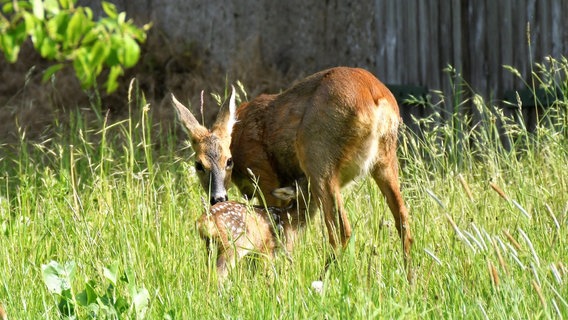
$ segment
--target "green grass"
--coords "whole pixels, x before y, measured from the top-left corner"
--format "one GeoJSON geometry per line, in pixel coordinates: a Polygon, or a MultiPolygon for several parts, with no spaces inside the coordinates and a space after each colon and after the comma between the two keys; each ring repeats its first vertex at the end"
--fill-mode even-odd
{"type": "MultiPolygon", "coordinates": [[[[401,246],[387,206],[374,183],[365,178],[343,192],[354,231],[352,242],[325,275],[323,294],[313,292],[310,284],[320,276],[329,248],[319,215],[299,239],[291,264],[282,254],[268,266],[250,259],[238,265],[222,290],[217,287],[214,268],[194,225],[203,210],[200,199],[203,194],[192,171],[189,149],[179,150],[174,133],[162,132],[158,142],[144,100],[134,103],[131,119],[109,125],[102,115],[98,123],[88,123],[77,114],[59,128],[53,138],[40,143],[21,142],[19,146],[2,148],[0,187],[0,298],[11,319],[49,319],[71,314],[83,319],[96,312],[102,318],[133,318],[142,314],[148,319],[250,318],[317,319],[418,318],[568,318],[568,146],[566,100],[559,101],[551,118],[556,126],[543,126],[533,135],[512,124],[509,130],[515,137],[512,152],[502,152],[493,126],[470,130],[466,118],[428,119],[431,131],[420,141],[407,132],[400,146],[401,176],[404,196],[412,214],[414,284],[408,284],[403,266],[401,246]],[[490,181],[505,191],[508,201],[491,188],[490,181]],[[471,191],[471,200],[457,177],[461,175],[471,191]],[[55,284],[55,289],[48,290],[47,283],[55,284]]],[[[471,99],[489,121],[500,114],[475,96],[471,99]]],[[[233,189],[232,198],[239,198],[233,189]]]]}

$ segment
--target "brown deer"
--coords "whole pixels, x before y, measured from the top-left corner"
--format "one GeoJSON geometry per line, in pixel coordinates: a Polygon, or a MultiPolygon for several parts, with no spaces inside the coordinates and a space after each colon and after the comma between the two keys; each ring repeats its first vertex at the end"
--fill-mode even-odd
{"type": "Polygon", "coordinates": [[[259,253],[271,260],[275,255],[275,251],[283,237],[282,231],[298,224],[305,218],[306,202],[297,196],[302,193],[291,187],[275,189],[272,194],[279,199],[290,202],[289,206],[284,208],[279,207],[250,206],[245,204],[232,201],[219,202],[210,207],[197,221],[197,225],[200,236],[204,239],[209,252],[217,251],[217,260],[216,264],[217,272],[220,282],[226,278],[229,272],[241,258],[252,252],[259,253]]]}
{"type": "MultiPolygon", "coordinates": [[[[305,177],[310,184],[311,197],[322,210],[331,246],[336,249],[346,245],[351,235],[351,227],[343,205],[340,189],[359,176],[369,172],[381,190],[394,217],[397,230],[401,238],[405,264],[410,278],[410,253],[412,241],[408,212],[400,192],[396,151],[398,126],[400,121],[399,110],[394,96],[377,78],[367,71],[357,68],[338,67],[316,73],[298,82],[280,94],[262,95],[239,107],[235,116],[234,89],[228,108],[222,108],[211,131],[200,125],[191,112],[174,98],[173,103],[181,120],[189,132],[196,157],[195,167],[200,177],[203,187],[210,192],[211,203],[227,200],[227,190],[230,178],[245,196],[251,197],[257,194],[256,185],[265,196],[266,204],[277,207],[280,200],[269,194],[271,190],[290,185],[297,179],[305,177]],[[257,180],[251,180],[248,170],[252,171],[257,180]]],[[[293,245],[294,229],[290,228],[286,235],[288,248],[293,245]]]]}

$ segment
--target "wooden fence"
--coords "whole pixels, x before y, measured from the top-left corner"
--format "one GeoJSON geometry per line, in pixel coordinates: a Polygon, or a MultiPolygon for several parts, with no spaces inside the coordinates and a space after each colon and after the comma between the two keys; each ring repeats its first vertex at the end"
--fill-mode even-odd
{"type": "MultiPolygon", "coordinates": [[[[235,69],[245,73],[249,65],[235,68],[238,63],[256,61],[274,67],[282,71],[302,76],[333,65],[361,66],[370,70],[387,84],[415,86],[442,91],[448,100],[452,98],[453,82],[443,69],[450,65],[478,93],[492,103],[499,104],[508,90],[524,89],[523,80],[529,79],[533,62],[542,62],[546,56],[559,57],[568,54],[568,0],[365,0],[357,1],[321,0],[258,1],[236,0],[113,0],[118,6],[139,21],[152,20],[155,28],[168,35],[179,48],[184,48],[183,44],[204,47],[208,59],[216,61],[236,80],[242,77],[235,69]],[[520,77],[505,69],[506,64],[518,69],[520,77]]],[[[95,7],[100,7],[99,1],[81,0],[95,7]]],[[[453,111],[449,104],[447,112],[453,111]]]]}
{"type": "Polygon", "coordinates": [[[545,56],[559,57],[568,54],[568,9],[568,0],[497,0],[431,1],[387,1],[379,1],[375,11],[389,13],[383,14],[382,25],[376,28],[384,33],[384,48],[378,49],[377,70],[383,70],[383,78],[392,83],[422,85],[432,89],[441,89],[445,92],[451,92],[451,84],[442,70],[450,63],[476,91],[486,98],[500,99],[507,90],[523,89],[523,82],[503,67],[507,65],[514,66],[526,81],[530,75],[532,62],[542,62],[545,56]]]}
{"type": "MultiPolygon", "coordinates": [[[[568,8],[568,0],[496,0],[430,1],[387,1],[377,1],[376,12],[385,12],[377,29],[384,34],[384,46],[377,51],[377,70],[382,70],[382,78],[393,84],[411,85],[408,87],[393,86],[396,95],[403,98],[407,92],[425,94],[424,87],[442,91],[447,102],[454,98],[454,92],[464,89],[454,87],[464,80],[474,92],[479,94],[491,105],[502,109],[506,115],[512,118],[517,111],[507,103],[517,104],[516,90],[520,92],[524,107],[520,119],[529,131],[534,131],[537,123],[547,105],[551,104],[552,98],[539,90],[539,105],[535,105],[535,100],[526,84],[532,84],[531,75],[535,62],[543,63],[548,56],[558,59],[568,56],[568,8]],[[451,79],[452,73],[441,71],[449,65],[453,67],[459,78],[451,79]],[[517,70],[517,74],[504,66],[511,66],[517,70]]],[[[419,131],[419,127],[411,121],[410,117],[427,117],[432,110],[422,107],[403,105],[401,109],[404,120],[412,130],[419,131]]],[[[465,111],[473,113],[474,120],[483,118],[470,105],[464,104],[465,111]]],[[[455,111],[453,104],[448,102],[445,106],[447,116],[455,111]]],[[[507,136],[501,135],[504,148],[510,148],[510,142],[507,136]]],[[[460,92],[462,100],[472,93],[460,92]]]]}

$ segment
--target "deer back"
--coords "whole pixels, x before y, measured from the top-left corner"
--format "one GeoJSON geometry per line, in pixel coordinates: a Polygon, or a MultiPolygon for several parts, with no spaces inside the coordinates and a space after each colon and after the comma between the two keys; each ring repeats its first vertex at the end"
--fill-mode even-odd
{"type": "MultiPolygon", "coordinates": [[[[277,95],[262,95],[238,108],[237,115],[240,120],[234,127],[231,149],[235,165],[233,172],[233,180],[240,190],[249,197],[254,195],[255,187],[251,182],[248,172],[249,168],[258,179],[257,183],[266,196],[270,191],[283,186],[292,185],[294,181],[305,176],[307,172],[319,176],[325,175],[325,170],[339,170],[333,166],[338,163],[349,164],[340,175],[342,185],[350,181],[356,176],[366,171],[379,160],[379,144],[375,142],[382,136],[396,139],[400,115],[396,101],[388,89],[372,74],[362,69],[346,68],[340,67],[323,71],[310,76],[277,95]],[[305,163],[307,158],[318,160],[308,168],[305,163]]],[[[267,201],[269,205],[281,205],[277,198],[268,196],[267,201]]],[[[392,157],[388,153],[383,150],[381,155],[392,157]]]]}

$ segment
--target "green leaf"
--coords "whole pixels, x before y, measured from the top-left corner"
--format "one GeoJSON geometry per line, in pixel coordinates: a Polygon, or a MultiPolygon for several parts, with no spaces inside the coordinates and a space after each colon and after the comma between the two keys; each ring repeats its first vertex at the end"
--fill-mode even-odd
{"type": "Polygon", "coordinates": [[[42,274],[44,282],[48,288],[49,292],[54,293],[61,295],[67,290],[71,290],[71,281],[74,275],[76,265],[74,261],[68,262],[64,267],[55,261],[52,261],[46,265],[42,265],[42,274]]]}
{"type": "Polygon", "coordinates": [[[28,1],[3,1],[7,3],[5,3],[2,8],[2,11],[7,14],[11,14],[15,12],[18,12],[27,11],[31,10],[33,5],[30,0],[26,0],[28,1]]]}
{"type": "MultiPolygon", "coordinates": [[[[91,21],[93,20],[93,14],[91,8],[87,7],[81,7],[83,10],[88,20],[91,21]]],[[[73,0],[74,2],[76,1],[74,0],[73,0]]]]}
{"type": "Polygon", "coordinates": [[[117,12],[116,7],[114,4],[104,1],[103,0],[102,5],[103,10],[107,15],[107,16],[113,19],[116,19],[117,17],[117,12]]]}
{"type": "Polygon", "coordinates": [[[95,283],[92,279],[86,283],[86,286],[84,290],[77,295],[77,300],[80,306],[89,306],[96,303],[99,297],[96,292],[94,288],[95,287],[95,283]]]}
{"type": "Polygon", "coordinates": [[[47,12],[52,14],[55,15],[59,13],[60,12],[60,8],[59,4],[57,0],[44,0],[44,7],[47,12]]]}
{"type": "Polygon", "coordinates": [[[88,56],[86,48],[81,48],[75,51],[75,57],[73,61],[73,67],[77,76],[81,83],[82,88],[85,89],[90,87],[94,84],[95,80],[95,76],[92,71],[87,56],[88,56]]]}
{"type": "Polygon", "coordinates": [[[73,7],[74,1],[66,0],[59,0],[59,4],[62,10],[63,9],[71,9],[73,7]]]}
{"type": "Polygon", "coordinates": [[[28,12],[23,12],[23,16],[25,24],[26,29],[26,33],[31,36],[33,36],[33,35],[38,28],[41,28],[41,21],[34,15],[28,12]]]}
{"type": "Polygon", "coordinates": [[[111,93],[115,91],[118,87],[118,83],[117,81],[118,77],[122,75],[123,71],[122,67],[118,65],[114,65],[116,66],[112,66],[109,73],[108,78],[105,84],[107,93],[111,93]]]}
{"type": "Polygon", "coordinates": [[[2,6],[2,12],[6,14],[10,14],[14,12],[14,6],[12,2],[8,2],[2,6]]]}
{"type": "Polygon", "coordinates": [[[122,26],[123,28],[123,32],[128,35],[129,35],[136,40],[141,43],[145,42],[146,38],[146,31],[150,29],[151,27],[151,23],[149,24],[144,25],[142,29],[139,28],[135,25],[129,23],[122,26]]]}
{"type": "Polygon", "coordinates": [[[6,60],[11,63],[15,63],[17,61],[20,49],[20,45],[13,45],[11,44],[11,40],[8,36],[4,35],[0,35],[0,49],[5,52],[4,53],[6,60]]]}
{"type": "Polygon", "coordinates": [[[56,56],[58,51],[56,42],[49,38],[45,38],[41,43],[40,52],[41,56],[47,59],[54,59],[56,56]]]}
{"type": "Polygon", "coordinates": [[[100,19],[98,23],[107,30],[109,31],[107,33],[119,35],[117,33],[117,30],[119,30],[119,26],[118,22],[114,19],[108,18],[109,17],[100,19]]]}
{"type": "Polygon", "coordinates": [[[145,314],[148,308],[150,297],[148,290],[144,288],[143,288],[138,291],[138,292],[133,298],[133,303],[137,318],[137,319],[141,319],[145,317],[145,314]]]}
{"type": "Polygon", "coordinates": [[[11,63],[17,62],[17,60],[21,45],[26,38],[26,27],[24,22],[21,22],[14,28],[9,29],[8,31],[0,35],[0,48],[4,53],[7,60],[11,63]]]}
{"type": "Polygon", "coordinates": [[[37,25],[35,30],[31,35],[31,39],[33,44],[36,51],[39,51],[42,45],[42,44],[46,37],[45,29],[41,26],[37,25]]]}
{"type": "Polygon", "coordinates": [[[110,265],[105,268],[103,268],[103,273],[105,277],[106,278],[115,286],[116,286],[118,278],[118,262],[114,262],[114,263],[110,265]]]}
{"type": "Polygon", "coordinates": [[[124,297],[120,296],[118,297],[117,298],[115,302],[114,300],[114,304],[113,306],[117,313],[120,314],[121,314],[128,310],[129,306],[129,304],[127,300],[124,297]]]}
{"type": "Polygon", "coordinates": [[[59,63],[52,66],[51,66],[45,70],[43,74],[42,79],[43,82],[47,82],[52,76],[53,75],[64,67],[64,64],[59,63]]]}
{"type": "Polygon", "coordinates": [[[108,57],[106,61],[107,66],[112,66],[120,64],[123,64],[124,58],[124,52],[123,54],[124,49],[122,43],[122,37],[116,34],[111,34],[110,37],[110,47],[111,49],[108,57]]]}
{"type": "Polygon", "coordinates": [[[83,26],[85,22],[85,16],[81,11],[77,11],[71,18],[67,26],[66,33],[66,40],[71,48],[77,45],[81,39],[83,35],[83,26]]]}
{"type": "Polygon", "coordinates": [[[116,19],[119,25],[121,25],[125,23],[126,17],[126,13],[124,12],[120,12],[118,15],[117,19],[116,19]]]}
{"type": "Polygon", "coordinates": [[[42,0],[33,0],[32,4],[33,8],[33,12],[35,16],[41,20],[43,20],[45,16],[44,9],[44,5],[42,0]]]}
{"type": "Polygon", "coordinates": [[[65,43],[66,32],[70,18],[69,14],[65,12],[61,12],[50,19],[48,19],[46,25],[47,33],[49,37],[56,41],[65,43]]]}
{"type": "MultiPolygon", "coordinates": [[[[110,49],[107,44],[101,41],[99,41],[95,43],[91,49],[90,55],[90,59],[89,59],[92,66],[97,68],[97,71],[101,69],[104,63],[107,58],[110,51],[110,49]]],[[[96,74],[99,75],[100,71],[96,74]]]]}
{"type": "Polygon", "coordinates": [[[127,69],[133,66],[137,63],[140,56],[140,48],[137,42],[129,36],[123,36],[124,57],[122,63],[127,69]]]}
{"type": "Polygon", "coordinates": [[[99,33],[98,28],[93,28],[89,30],[88,30],[85,35],[81,41],[81,45],[86,46],[90,45],[93,42],[98,40],[99,38],[99,33]]]}
{"type": "Polygon", "coordinates": [[[42,265],[42,270],[43,280],[50,293],[62,294],[63,288],[67,287],[67,283],[64,278],[59,277],[59,273],[57,267],[50,264],[48,265],[42,265]]]}
{"type": "Polygon", "coordinates": [[[38,51],[40,50],[42,43],[46,35],[45,31],[44,26],[41,20],[34,15],[28,12],[23,12],[23,17],[25,22],[26,28],[26,33],[30,36],[35,49],[38,51]]]}

